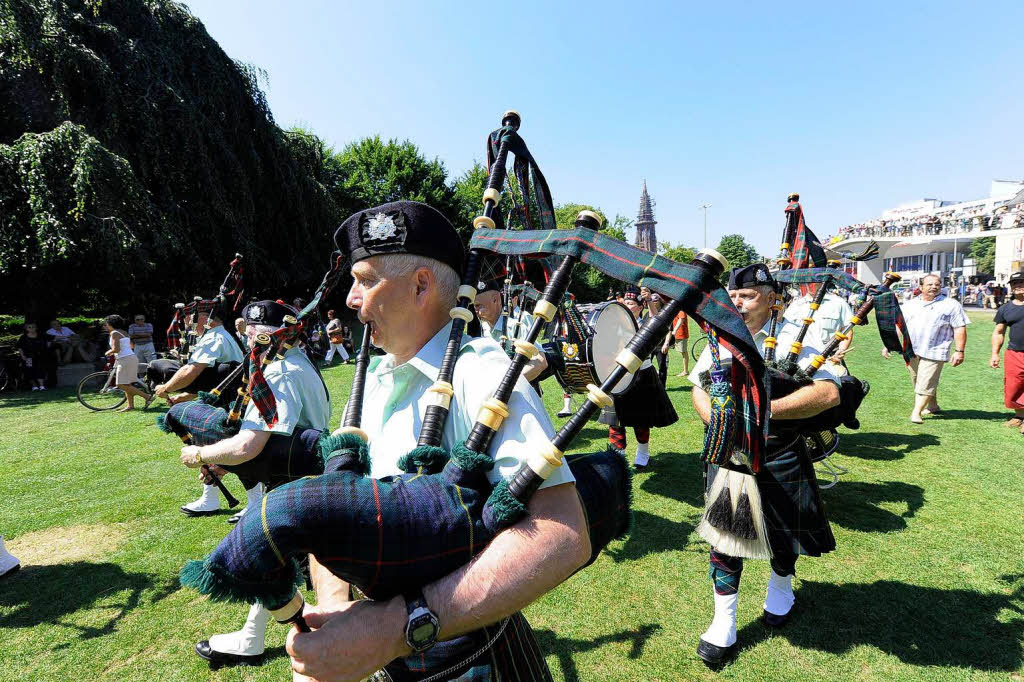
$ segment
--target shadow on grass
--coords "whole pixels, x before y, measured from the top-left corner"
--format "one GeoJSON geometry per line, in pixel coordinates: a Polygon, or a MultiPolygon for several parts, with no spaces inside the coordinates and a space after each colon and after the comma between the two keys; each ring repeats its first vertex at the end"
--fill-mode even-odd
{"type": "Polygon", "coordinates": [[[44,624],[56,624],[78,630],[82,639],[90,639],[112,633],[121,619],[130,612],[143,604],[143,594],[155,588],[155,593],[145,599],[146,605],[159,601],[179,589],[177,581],[160,582],[153,576],[142,573],[126,573],[116,564],[79,561],[71,563],[42,566],[25,566],[19,572],[4,580],[0,594],[0,606],[11,611],[0,617],[0,628],[29,628],[44,624]],[[104,614],[113,610],[101,625],[81,625],[64,619],[78,612],[91,609],[104,614]],[[117,595],[117,603],[110,603],[110,595],[117,595]]]}
{"type": "Polygon", "coordinates": [[[1004,421],[1008,418],[1009,410],[999,411],[969,410],[957,410],[944,410],[941,414],[935,415],[930,419],[943,420],[971,420],[994,421],[1004,421]]]}
{"type": "Polygon", "coordinates": [[[646,641],[662,627],[657,624],[641,625],[632,630],[625,630],[588,640],[581,640],[562,637],[547,629],[539,629],[535,631],[540,649],[557,657],[564,679],[568,682],[578,682],[581,678],[573,660],[575,654],[591,651],[609,644],[626,642],[632,644],[628,657],[636,661],[641,655],[646,641]]]}
{"type": "Polygon", "coordinates": [[[940,445],[940,439],[936,435],[928,433],[912,434],[888,433],[866,433],[862,432],[850,433],[844,431],[840,435],[839,452],[846,456],[879,461],[892,461],[901,459],[910,453],[920,449],[940,445]]]}
{"type": "Polygon", "coordinates": [[[644,492],[676,500],[699,508],[703,507],[704,497],[703,466],[698,453],[657,452],[652,455],[650,463],[646,470],[649,474],[639,486],[644,492]]]}
{"type": "Polygon", "coordinates": [[[896,481],[888,481],[877,483],[846,481],[841,480],[835,487],[822,492],[829,520],[850,530],[866,532],[891,532],[903,530],[907,527],[907,519],[912,518],[924,505],[924,489],[919,486],[896,481]],[[880,503],[906,504],[906,511],[897,513],[881,508],[880,503]]]}
{"type": "Polygon", "coordinates": [[[970,590],[947,590],[924,587],[893,581],[841,585],[803,581],[797,591],[797,610],[792,621],[783,630],[773,631],[756,621],[742,628],[738,640],[741,651],[773,636],[784,637],[794,646],[842,655],[859,646],[868,645],[911,665],[999,671],[1017,671],[1024,660],[1020,643],[1024,633],[1024,585],[1019,585],[1007,594],[984,593],[970,590]],[[1018,615],[1006,618],[1005,610],[1018,615]],[[999,622],[1000,615],[1009,622],[999,622]]]}
{"type": "Polygon", "coordinates": [[[639,559],[651,554],[672,551],[679,551],[685,547],[687,538],[695,528],[695,524],[682,521],[678,522],[641,510],[633,510],[633,526],[620,549],[606,549],[605,552],[617,563],[639,559]]]}

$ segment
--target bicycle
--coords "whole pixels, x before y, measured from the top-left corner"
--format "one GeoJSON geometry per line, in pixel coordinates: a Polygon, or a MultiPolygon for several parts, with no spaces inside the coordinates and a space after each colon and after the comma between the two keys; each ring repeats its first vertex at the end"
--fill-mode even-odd
{"type": "Polygon", "coordinates": [[[702,334],[690,344],[690,353],[694,362],[698,362],[697,361],[708,342],[708,338],[706,334],[702,334]]]}
{"type": "MultiPolygon", "coordinates": [[[[106,411],[115,409],[126,403],[127,397],[123,391],[116,386],[115,379],[114,359],[110,358],[107,362],[107,369],[89,374],[80,381],[77,388],[77,398],[80,403],[89,409],[96,411],[106,411]]],[[[132,384],[142,387],[149,393],[153,393],[155,386],[147,377],[148,363],[140,363],[138,371],[139,379],[132,384]]]]}

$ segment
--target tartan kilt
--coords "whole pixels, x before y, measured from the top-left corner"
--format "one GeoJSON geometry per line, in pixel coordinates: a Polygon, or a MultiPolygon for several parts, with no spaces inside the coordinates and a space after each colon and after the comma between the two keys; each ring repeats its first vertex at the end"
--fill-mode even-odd
{"type": "Polygon", "coordinates": [[[264,447],[257,456],[246,462],[235,465],[220,465],[224,469],[237,475],[247,490],[257,483],[262,483],[270,490],[289,482],[307,476],[322,475],[324,468],[323,461],[319,453],[318,445],[322,431],[318,429],[296,429],[290,434],[272,433],[264,447]]]}
{"type": "Polygon", "coordinates": [[[678,421],[678,416],[654,367],[650,366],[637,372],[632,385],[620,394],[613,394],[613,407],[602,408],[598,422],[616,427],[658,428],[668,426],[678,421]]]}
{"type": "Polygon", "coordinates": [[[170,380],[181,366],[181,362],[167,358],[158,358],[148,363],[146,375],[148,381],[156,385],[165,383],[170,380]]]}
{"type": "Polygon", "coordinates": [[[552,680],[551,674],[532,629],[521,612],[516,612],[507,621],[503,621],[450,641],[440,642],[425,654],[412,656],[392,662],[370,680],[376,681],[413,682],[424,679],[446,669],[444,665],[454,670],[440,679],[450,682],[531,682],[552,680]],[[481,649],[493,639],[493,644],[485,650],[481,649]],[[458,661],[466,661],[461,666],[458,661]],[[472,661],[465,660],[472,656],[472,661]]]}
{"type": "MultiPolygon", "coordinates": [[[[766,456],[760,472],[755,475],[764,514],[768,543],[774,555],[781,556],[791,554],[819,556],[835,549],[836,545],[822,502],[815,472],[802,437],[796,437],[793,441],[773,448],[766,456]]],[[[707,478],[709,491],[719,467],[709,464],[707,478]]]]}

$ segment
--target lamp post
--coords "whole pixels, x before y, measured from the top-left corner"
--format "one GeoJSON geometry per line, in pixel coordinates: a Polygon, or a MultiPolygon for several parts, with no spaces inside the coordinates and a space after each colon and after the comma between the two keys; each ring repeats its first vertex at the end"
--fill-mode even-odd
{"type": "Polygon", "coordinates": [[[705,203],[698,206],[698,210],[703,210],[704,214],[704,248],[707,248],[708,245],[707,240],[707,209],[713,205],[709,203],[705,203]]]}

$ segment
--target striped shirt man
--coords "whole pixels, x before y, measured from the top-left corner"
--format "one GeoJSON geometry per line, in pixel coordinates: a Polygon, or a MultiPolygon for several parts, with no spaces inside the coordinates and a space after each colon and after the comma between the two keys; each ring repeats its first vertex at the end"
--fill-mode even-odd
{"type": "Polygon", "coordinates": [[[928,302],[922,297],[915,298],[903,304],[902,311],[908,327],[914,351],[919,357],[946,363],[949,359],[955,329],[964,327],[970,323],[961,304],[956,300],[940,295],[928,302]]]}

